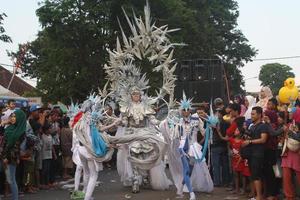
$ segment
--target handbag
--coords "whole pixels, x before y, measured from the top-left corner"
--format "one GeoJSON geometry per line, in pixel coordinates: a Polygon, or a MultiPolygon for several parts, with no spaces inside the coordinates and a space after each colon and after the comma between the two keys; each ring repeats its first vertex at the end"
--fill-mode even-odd
{"type": "Polygon", "coordinates": [[[288,149],[294,152],[300,151],[299,150],[300,146],[300,142],[290,137],[288,139],[287,137],[287,141],[286,139],[288,149]]]}

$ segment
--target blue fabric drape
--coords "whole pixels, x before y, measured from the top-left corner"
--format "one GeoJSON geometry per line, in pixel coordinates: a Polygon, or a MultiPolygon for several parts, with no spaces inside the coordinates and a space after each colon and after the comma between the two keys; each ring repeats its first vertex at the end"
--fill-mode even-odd
{"type": "Polygon", "coordinates": [[[98,130],[94,124],[93,124],[91,125],[90,126],[91,130],[91,134],[92,142],[93,149],[95,153],[98,157],[102,157],[106,155],[107,151],[107,146],[104,140],[98,130]]]}
{"type": "Polygon", "coordinates": [[[207,152],[210,136],[211,138],[211,131],[212,133],[211,127],[208,126],[205,130],[205,140],[202,153],[203,153],[201,158],[200,161],[200,162],[203,161],[203,158],[204,160],[207,152]]]}
{"type": "Polygon", "coordinates": [[[207,122],[207,126],[205,132],[205,140],[203,149],[202,153],[203,151],[202,159],[201,157],[200,162],[201,160],[202,162],[205,157],[208,149],[209,143],[209,141],[211,137],[212,133],[212,126],[216,126],[218,122],[218,121],[217,117],[216,117],[212,115],[208,117],[207,122]]]}

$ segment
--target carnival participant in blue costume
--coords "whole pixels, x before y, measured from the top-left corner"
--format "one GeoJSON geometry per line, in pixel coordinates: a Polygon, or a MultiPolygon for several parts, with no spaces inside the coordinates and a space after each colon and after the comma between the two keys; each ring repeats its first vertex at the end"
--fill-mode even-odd
{"type": "Polygon", "coordinates": [[[196,115],[191,115],[191,100],[186,98],[184,93],[180,105],[180,112],[181,116],[177,122],[173,118],[175,117],[169,115],[169,118],[163,123],[161,125],[162,132],[164,137],[168,138],[170,148],[168,154],[170,162],[170,171],[177,190],[178,197],[183,196],[183,192],[189,192],[190,196],[190,200],[196,200],[195,191],[204,192],[211,192],[213,189],[213,183],[204,157],[202,151],[202,146],[197,141],[197,133],[200,132],[205,137],[205,131],[203,127],[203,121],[196,115]]]}
{"type": "MultiPolygon", "coordinates": [[[[108,141],[107,137],[108,137],[105,131],[119,124],[120,120],[116,119],[112,124],[105,126],[99,124],[103,116],[104,108],[103,103],[104,99],[100,97],[102,96],[92,94],[81,106],[80,110],[74,117],[72,126],[73,128],[73,132],[76,136],[78,144],[73,150],[77,149],[79,157],[79,162],[73,161],[82,165],[83,171],[84,189],[84,200],[90,200],[94,199],[92,196],[98,177],[98,172],[103,169],[102,163],[110,160],[114,150],[108,141]]],[[[75,193],[70,197],[72,198],[78,196],[83,196],[81,193],[75,193]]]]}

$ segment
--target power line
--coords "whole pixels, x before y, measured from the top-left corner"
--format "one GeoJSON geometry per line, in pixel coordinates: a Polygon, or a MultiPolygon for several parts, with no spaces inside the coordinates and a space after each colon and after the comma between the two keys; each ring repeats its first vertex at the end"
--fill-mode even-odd
{"type": "Polygon", "coordinates": [[[1,65],[10,67],[14,67],[14,65],[1,63],[0,64],[1,65]]]}
{"type": "Polygon", "coordinates": [[[261,58],[255,59],[252,60],[254,61],[263,61],[272,60],[276,60],[289,59],[300,58],[300,56],[287,56],[285,57],[279,57],[267,58],[263,58],[259,59],[261,58]]]}
{"type": "MultiPolygon", "coordinates": [[[[264,58],[260,58],[254,59],[251,61],[260,61],[275,60],[289,59],[293,59],[300,58],[300,54],[299,56],[292,56],[278,57],[264,58]]],[[[0,65],[11,67],[15,67],[14,65],[10,64],[0,63],[0,65]]],[[[218,59],[200,59],[203,60],[220,60],[218,59]]]]}

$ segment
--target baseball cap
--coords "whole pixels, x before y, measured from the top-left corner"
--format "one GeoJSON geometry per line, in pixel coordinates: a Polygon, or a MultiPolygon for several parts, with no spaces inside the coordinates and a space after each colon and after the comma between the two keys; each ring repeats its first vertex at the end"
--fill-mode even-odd
{"type": "Polygon", "coordinates": [[[216,105],[223,104],[223,100],[220,98],[216,98],[214,101],[214,105],[216,105]]]}
{"type": "Polygon", "coordinates": [[[33,112],[38,110],[42,108],[40,105],[36,104],[32,105],[30,108],[30,112],[33,112]]]}

